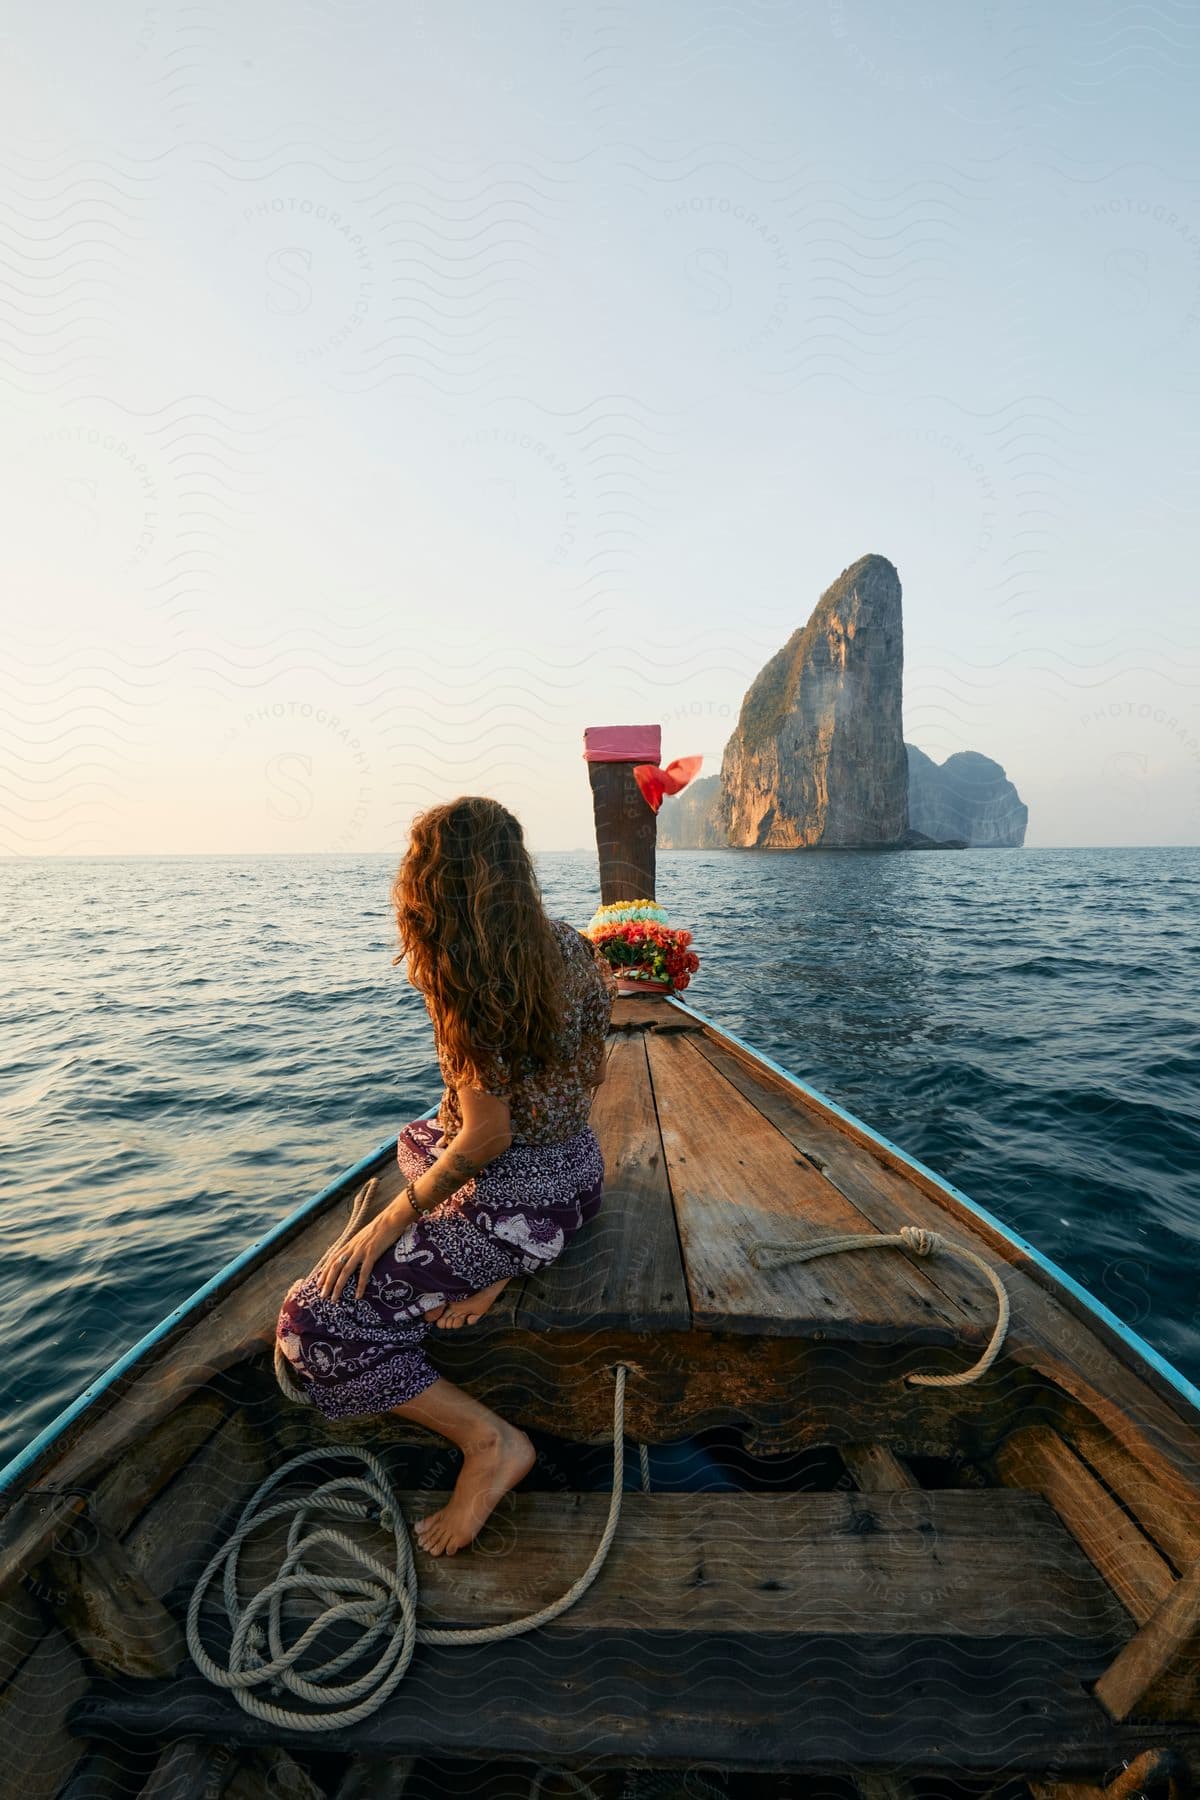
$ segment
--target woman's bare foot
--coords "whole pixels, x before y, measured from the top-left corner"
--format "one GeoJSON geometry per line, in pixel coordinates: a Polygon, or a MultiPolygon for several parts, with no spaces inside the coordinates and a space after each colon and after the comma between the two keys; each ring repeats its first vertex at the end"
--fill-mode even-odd
{"type": "Polygon", "coordinates": [[[474,1294],[432,1310],[427,1317],[441,1328],[455,1329],[476,1323],[492,1306],[511,1278],[505,1278],[474,1294]]]}
{"type": "Polygon", "coordinates": [[[463,1463],[450,1500],[445,1507],[417,1521],[414,1528],[420,1547],[432,1556],[451,1555],[474,1540],[501,1498],[521,1481],[536,1460],[535,1448],[524,1432],[502,1420],[463,1452],[463,1463]]]}

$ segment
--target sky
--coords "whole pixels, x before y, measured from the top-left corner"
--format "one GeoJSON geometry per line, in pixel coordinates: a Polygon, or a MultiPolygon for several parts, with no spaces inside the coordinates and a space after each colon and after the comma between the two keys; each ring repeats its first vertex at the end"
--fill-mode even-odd
{"type": "Polygon", "coordinates": [[[1168,0],[1151,7],[833,0],[486,5],[483,0],[50,4],[12,14],[0,87],[0,513],[0,855],[401,851],[414,813],[460,792],[490,793],[519,813],[534,851],[588,847],[594,840],[581,736],[586,725],[659,722],[664,760],[697,753],[714,774],[748,684],[846,566],[871,551],[896,563],[905,596],[904,736],[938,761],[967,748],[999,760],[1030,809],[1028,846],[1200,843],[1200,610],[1196,605],[1200,391],[1200,155],[1193,121],[1200,10],[1168,0]]]}

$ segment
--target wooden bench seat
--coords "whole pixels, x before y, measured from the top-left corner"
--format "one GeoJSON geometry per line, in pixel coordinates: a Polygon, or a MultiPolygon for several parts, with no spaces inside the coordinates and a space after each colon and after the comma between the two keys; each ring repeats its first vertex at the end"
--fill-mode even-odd
{"type": "MultiPolygon", "coordinates": [[[[1043,1497],[1014,1489],[930,1491],[911,1489],[897,1492],[625,1494],[617,1535],[601,1573],[585,1595],[547,1630],[560,1634],[651,1628],[690,1636],[707,1631],[772,1636],[799,1634],[1070,1638],[1111,1654],[1133,1633],[1133,1623],[1043,1497]]],[[[509,1496],[489,1522],[470,1560],[418,1557],[421,1624],[443,1626],[476,1625],[521,1617],[556,1599],[587,1566],[608,1512],[608,1495],[529,1492],[509,1496]]],[[[243,1551],[244,1597],[269,1580],[287,1532],[270,1525],[243,1551]]],[[[445,1493],[405,1492],[400,1499],[408,1524],[446,1501],[445,1493]]],[[[352,1524],[344,1528],[387,1561],[392,1538],[379,1526],[352,1524]]]]}

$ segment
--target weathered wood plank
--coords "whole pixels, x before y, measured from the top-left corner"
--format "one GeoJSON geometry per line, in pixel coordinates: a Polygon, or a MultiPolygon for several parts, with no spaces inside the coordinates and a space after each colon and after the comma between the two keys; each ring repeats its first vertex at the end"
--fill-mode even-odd
{"type": "Polygon", "coordinates": [[[52,1553],[43,1566],[45,1577],[56,1590],[51,1610],[85,1657],[103,1671],[149,1679],[171,1674],[187,1655],[182,1631],[133,1566],[118,1539],[99,1526],[85,1555],[70,1556],[61,1551],[52,1553]]]}
{"type": "MultiPolygon", "coordinates": [[[[841,1181],[848,1162],[836,1139],[866,1154],[877,1166],[876,1185],[898,1209],[886,1217],[924,1226],[966,1243],[993,1262],[1001,1273],[1013,1304],[1004,1359],[1034,1370],[1089,1415],[1146,1470],[1160,1491],[1159,1509],[1167,1529],[1192,1538],[1200,1497],[1200,1429],[1185,1402],[1104,1328],[1065,1288],[1060,1288],[1002,1232],[965,1211],[933,1181],[801,1093],[746,1051],[712,1032],[703,1054],[715,1063],[711,1047],[740,1061],[758,1084],[785,1094],[809,1113],[819,1158],[827,1162],[833,1179],[841,1181]]],[[[1142,1519],[1149,1535],[1171,1554],[1167,1543],[1142,1519]]]]}
{"type": "Polygon", "coordinates": [[[673,1004],[668,995],[657,999],[621,996],[614,1001],[610,1030],[616,1033],[636,1033],[651,1031],[672,1033],[685,1032],[703,1035],[706,1028],[673,1004]]]}
{"type": "Polygon", "coordinates": [[[1179,1574],[1200,1557],[1200,1492],[1189,1486],[1177,1468],[1165,1464],[1161,1458],[1147,1458],[1141,1445],[1123,1443],[1083,1407],[1074,1403],[1062,1408],[1061,1433],[1136,1518],[1148,1538],[1164,1553],[1179,1574]]]}
{"type": "Polygon", "coordinates": [[[1092,1784],[1029,1782],[1029,1791],[1034,1800],[1137,1800],[1152,1788],[1165,1790],[1170,1800],[1183,1800],[1184,1794],[1192,1791],[1183,1760],[1170,1750],[1153,1749],[1138,1756],[1103,1787],[1092,1784]]]}
{"type": "Polygon", "coordinates": [[[9,1681],[14,1673],[32,1652],[47,1629],[48,1615],[43,1609],[50,1597],[35,1568],[26,1572],[19,1582],[10,1583],[0,1602],[0,1689],[9,1681]]]}
{"type": "Polygon", "coordinates": [[[866,1493],[892,1492],[919,1489],[920,1483],[900,1458],[884,1446],[876,1443],[845,1444],[839,1448],[839,1454],[860,1490],[866,1493]]]}
{"type": "MultiPolygon", "coordinates": [[[[912,1197],[904,1180],[878,1162],[863,1145],[834,1129],[767,1070],[767,1079],[731,1046],[706,1033],[694,1043],[711,1065],[785,1135],[795,1148],[881,1232],[892,1233],[913,1222],[912,1197]]],[[[987,1341],[995,1320],[995,1299],[980,1277],[953,1260],[937,1257],[921,1260],[920,1269],[931,1285],[942,1291],[969,1341],[987,1341]]]]}
{"type": "Polygon", "coordinates": [[[53,1800],[82,1753],[81,1745],[67,1730],[66,1721],[70,1708],[86,1694],[90,1680],[82,1659],[63,1631],[53,1628],[47,1632],[0,1697],[0,1740],[4,1753],[0,1757],[0,1800],[53,1800]]]}
{"type": "Polygon", "coordinates": [[[906,1252],[895,1248],[836,1256],[770,1270],[757,1269],[747,1256],[753,1245],[790,1240],[799,1245],[842,1233],[870,1236],[874,1229],[857,1208],[794,1150],[782,1133],[724,1078],[687,1038],[650,1035],[645,1041],[683,1251],[694,1324],[702,1328],[885,1341],[955,1343],[963,1319],[906,1252]]]}
{"type": "Polygon", "coordinates": [[[225,1746],[184,1738],[166,1747],[159,1756],[138,1800],[211,1800],[212,1796],[222,1793],[234,1759],[231,1751],[225,1746]]]}
{"type": "Polygon", "coordinates": [[[145,1790],[137,1785],[143,1780],[144,1770],[140,1764],[130,1765],[130,1757],[105,1746],[98,1746],[89,1750],[81,1747],[81,1756],[57,1796],[57,1800],[128,1800],[132,1791],[142,1800],[145,1790]]]}
{"type": "Polygon", "coordinates": [[[71,1491],[60,1498],[40,1488],[17,1502],[0,1529],[0,1587],[7,1601],[15,1582],[56,1542],[66,1548],[89,1537],[96,1523],[119,1535],[215,1430],[228,1409],[223,1396],[204,1394],[183,1404],[121,1456],[111,1468],[90,1480],[67,1484],[71,1491]]]}
{"type": "Polygon", "coordinates": [[[1002,1447],[996,1459],[998,1470],[1009,1485],[1038,1492],[1050,1503],[1135,1621],[1143,1624],[1174,1587],[1174,1572],[1134,1523],[1064,1440],[1046,1426],[1035,1425],[1018,1430],[1002,1447]]]}
{"type": "Polygon", "coordinates": [[[586,763],[593,804],[601,900],[602,905],[654,897],[657,818],[634,779],[632,761],[590,761],[586,763]]]}
{"type": "Polygon", "coordinates": [[[1200,1685],[1200,1561],[1182,1576],[1152,1616],[1128,1642],[1096,1684],[1095,1695],[1115,1719],[1123,1719],[1133,1714],[1152,1719],[1173,1719],[1194,1714],[1200,1685]]]}
{"type": "MultiPolygon", "coordinates": [[[[745,1770],[808,1770],[832,1766],[947,1770],[960,1780],[966,1771],[1053,1770],[1056,1778],[1095,1777],[1146,1740],[1137,1726],[1111,1722],[1080,1684],[1092,1666],[1064,1660],[1064,1640],[879,1638],[632,1631],[585,1634],[546,1630],[483,1648],[422,1646],[389,1704],[348,1730],[322,1733],[322,1750],[366,1756],[511,1754],[553,1766],[716,1765],[745,1770]]],[[[135,1736],[184,1730],[228,1743],[303,1742],[242,1713],[232,1700],[199,1679],[185,1678],[160,1690],[98,1690],[73,1713],[77,1731],[135,1736]]],[[[1173,1733],[1180,1744],[1189,1741],[1187,1727],[1173,1733]]]]}
{"type": "Polygon", "coordinates": [[[120,1535],[214,1434],[229,1414],[229,1400],[223,1395],[203,1392],[168,1415],[142,1442],[124,1453],[96,1483],[91,1508],[92,1515],[108,1529],[120,1535]]]}
{"type": "Polygon", "coordinates": [[[239,1760],[224,1792],[223,1800],[325,1800],[325,1791],[297,1761],[281,1748],[271,1747],[258,1750],[239,1760]]]}
{"type": "Polygon", "coordinates": [[[245,1413],[235,1413],[145,1511],[123,1542],[129,1562],[154,1596],[162,1598],[184,1577],[197,1571],[215,1547],[216,1533],[269,1471],[264,1435],[245,1413]]]}
{"type": "MultiPolygon", "coordinates": [[[[1130,1623],[1041,1496],[1001,1489],[939,1492],[744,1494],[626,1494],[621,1525],[602,1572],[584,1596],[548,1630],[570,1634],[643,1627],[677,1632],[741,1631],[760,1636],[806,1632],[1075,1638],[1086,1640],[1100,1653],[1125,1641],[1130,1623]]],[[[586,1566],[602,1531],[609,1500],[605,1494],[520,1493],[508,1497],[486,1529],[486,1555],[471,1562],[469,1573],[450,1559],[421,1559],[420,1623],[465,1626],[520,1617],[555,1599],[586,1566]]],[[[279,1561],[287,1532],[283,1521],[264,1530],[241,1556],[244,1599],[265,1583],[279,1561]]],[[[400,1500],[409,1524],[445,1501],[445,1494],[405,1491],[400,1500]]],[[[391,1537],[380,1528],[354,1523],[346,1529],[386,1559],[391,1537]]],[[[294,1617],[311,1618],[320,1608],[307,1596],[296,1596],[294,1617]]]]}
{"type": "Polygon", "coordinates": [[[553,1266],[525,1282],[516,1312],[518,1327],[536,1331],[565,1325],[581,1328],[684,1329],[691,1323],[682,1260],[643,1040],[633,1036],[613,1043],[608,1056],[606,1078],[597,1091],[590,1120],[602,1145],[607,1175],[600,1213],[553,1266]]]}
{"type": "Polygon", "coordinates": [[[666,1444],[727,1423],[745,1427],[751,1447],[764,1453],[868,1439],[898,1451],[944,1456],[990,1454],[1018,1421],[1029,1392],[1018,1371],[961,1388],[910,1387],[904,1374],[929,1366],[928,1347],[826,1343],[780,1336],[760,1337],[715,1332],[638,1334],[561,1331],[542,1335],[488,1330],[487,1318],[439,1349],[438,1366],[446,1375],[522,1428],[545,1431],[576,1443],[608,1443],[611,1438],[616,1363],[628,1365],[625,1423],[628,1438],[666,1444]]]}
{"type": "Polygon", "coordinates": [[[355,1757],[336,1791],[335,1800],[404,1800],[415,1766],[415,1758],[399,1757],[389,1761],[371,1760],[355,1757]]]}

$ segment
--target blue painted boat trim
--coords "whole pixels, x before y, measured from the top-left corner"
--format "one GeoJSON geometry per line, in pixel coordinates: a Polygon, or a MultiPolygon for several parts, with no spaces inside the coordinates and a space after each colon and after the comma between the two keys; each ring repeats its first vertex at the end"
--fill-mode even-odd
{"type": "MultiPolygon", "coordinates": [[[[257,1241],[233,1259],[163,1319],[90,1384],[12,1460],[0,1470],[0,1497],[4,1496],[88,1407],[182,1322],[233,1281],[250,1264],[261,1259],[263,1253],[293,1232],[306,1218],[320,1211],[346,1186],[360,1178],[385,1155],[393,1151],[397,1140],[394,1134],[373,1151],[349,1167],[313,1197],[299,1206],[257,1241]]],[[[420,1118],[430,1118],[438,1108],[432,1105],[420,1118]]]]}
{"type": "Polygon", "coordinates": [[[1184,1377],[1171,1363],[1099,1301],[1094,1295],[1025,1238],[936,1172],[849,1111],[781,1065],[768,1054],[697,1011],[674,994],[669,1002],[742,1049],[815,1101],[931,1181],[962,1208],[992,1228],[1077,1299],[1174,1388],[1195,1409],[1200,1413],[1200,1390],[1184,1377]]]}

